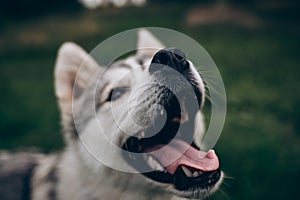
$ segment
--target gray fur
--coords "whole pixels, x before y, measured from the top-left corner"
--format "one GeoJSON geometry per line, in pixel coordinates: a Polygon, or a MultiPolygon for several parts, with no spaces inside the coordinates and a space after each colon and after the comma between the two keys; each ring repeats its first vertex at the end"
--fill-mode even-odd
{"type": "MultiPolygon", "coordinates": [[[[175,190],[172,185],[156,183],[148,180],[142,175],[127,173],[115,170],[105,166],[97,161],[86,151],[81,142],[94,145],[94,154],[106,153],[113,156],[114,160],[123,161],[122,155],[118,152],[105,152],[112,148],[108,143],[98,137],[97,126],[98,121],[103,127],[103,134],[111,140],[115,145],[120,146],[129,137],[123,131],[139,130],[130,120],[129,112],[134,109],[132,115],[138,123],[144,126],[149,124],[158,112],[157,102],[165,100],[163,89],[154,85],[157,83],[162,84],[168,84],[166,79],[158,75],[150,76],[147,72],[150,60],[155,51],[145,50],[139,50],[136,55],[115,63],[105,72],[86,52],[74,43],[65,43],[59,51],[55,69],[55,80],[56,94],[61,112],[63,130],[67,146],[63,152],[49,155],[21,153],[15,154],[9,154],[4,152],[0,154],[0,198],[10,200],[18,199],[51,200],[80,200],[84,199],[95,200],[152,200],[156,199],[173,200],[183,199],[175,194],[182,196],[182,192],[175,190]],[[109,90],[114,87],[118,78],[129,73],[131,77],[126,77],[118,83],[122,86],[130,87],[130,91],[114,103],[122,130],[115,124],[109,105],[105,103],[109,90]],[[127,111],[123,105],[122,98],[128,98],[131,92],[133,102],[127,111]],[[104,75],[97,86],[96,83],[100,74],[104,75]],[[142,84],[148,82],[152,83],[139,88],[142,84]],[[95,110],[97,121],[95,120],[95,110]]],[[[146,30],[141,30],[139,34],[138,48],[153,47],[160,49],[164,46],[146,30]]],[[[193,67],[193,80],[204,95],[204,86],[198,73],[193,67]]],[[[178,80],[178,84],[174,90],[185,89],[184,83],[178,80]]],[[[198,191],[203,197],[212,191],[198,191]]],[[[217,188],[221,181],[220,180],[213,190],[217,188]]],[[[201,112],[198,116],[202,119],[201,112]]]]}
{"type": "Polygon", "coordinates": [[[38,161],[42,156],[38,154],[26,153],[13,153],[1,152],[0,155],[0,195],[1,199],[5,199],[10,200],[19,199],[26,200],[31,198],[31,192],[32,188],[31,183],[33,172],[38,163],[38,161]]]}

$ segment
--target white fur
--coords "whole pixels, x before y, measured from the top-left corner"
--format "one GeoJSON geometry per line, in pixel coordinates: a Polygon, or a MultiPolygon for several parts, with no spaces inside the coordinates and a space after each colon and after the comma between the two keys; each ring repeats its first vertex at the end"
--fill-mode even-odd
{"type": "MultiPolygon", "coordinates": [[[[64,152],[60,156],[54,155],[41,159],[39,166],[35,171],[35,175],[32,184],[35,189],[32,195],[33,199],[48,199],[49,190],[56,188],[56,198],[62,200],[100,199],[105,200],[152,200],[156,199],[173,200],[178,200],[183,199],[170,192],[178,193],[171,185],[165,184],[160,184],[150,181],[140,174],[128,173],[109,168],[99,162],[98,158],[111,162],[110,165],[122,168],[126,167],[131,168],[123,159],[122,155],[118,149],[112,147],[119,145],[130,136],[123,133],[129,130],[136,130],[140,127],[130,118],[128,104],[127,100],[141,94],[126,94],[111,104],[102,102],[107,98],[110,89],[118,85],[125,86],[130,85],[133,89],[137,89],[142,83],[148,82],[149,74],[146,74],[134,57],[130,57],[123,62],[130,65],[132,69],[119,68],[108,70],[105,74],[105,79],[110,80],[108,85],[104,88],[99,101],[102,103],[96,115],[90,118],[87,117],[90,104],[83,96],[83,91],[88,90],[94,91],[92,85],[96,79],[93,78],[95,74],[103,71],[93,59],[80,47],[72,43],[66,43],[59,50],[55,71],[55,81],[56,93],[62,114],[62,120],[67,142],[67,146],[64,152]],[[49,182],[43,183],[43,179],[56,162],[57,166],[57,173],[58,179],[54,186],[49,182]],[[71,132],[72,128],[70,125],[75,117],[79,117],[78,126],[80,130],[80,134],[79,138],[74,139],[71,132]],[[115,119],[120,120],[118,128],[114,122],[115,119]],[[78,90],[78,94],[74,94],[74,90],[78,90]]],[[[144,29],[139,32],[138,49],[137,56],[144,57],[144,67],[149,66],[151,58],[158,50],[164,47],[151,33],[144,29]]],[[[138,99],[134,105],[138,108],[143,109],[144,104],[138,99]]],[[[203,83],[199,83],[202,91],[204,91],[204,87],[203,83]]],[[[204,126],[198,126],[199,131],[203,130],[204,126]]],[[[199,120],[202,120],[202,116],[198,115],[199,120]]],[[[145,114],[145,111],[139,113],[145,114]]],[[[156,109],[154,105],[152,109],[156,109]]]]}

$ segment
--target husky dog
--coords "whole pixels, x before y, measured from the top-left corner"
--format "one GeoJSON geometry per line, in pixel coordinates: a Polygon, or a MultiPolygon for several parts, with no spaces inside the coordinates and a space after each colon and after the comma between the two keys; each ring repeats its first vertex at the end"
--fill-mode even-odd
{"type": "Polygon", "coordinates": [[[138,33],[137,50],[136,54],[115,62],[106,68],[100,67],[96,61],[81,48],[75,44],[70,42],[63,44],[58,53],[55,69],[55,88],[61,114],[66,147],[63,152],[49,155],[34,153],[13,153],[1,152],[0,157],[0,193],[1,199],[37,199],[80,200],[84,199],[95,200],[148,200],[161,199],[165,200],[186,199],[202,199],[216,191],[222,181],[223,174],[219,168],[219,162],[215,152],[211,150],[201,158],[199,145],[194,139],[195,132],[205,131],[200,109],[203,105],[205,93],[203,81],[192,63],[188,60],[183,52],[175,48],[165,48],[158,39],[145,29],[141,29],[138,33]],[[113,168],[99,162],[91,155],[108,155],[113,161],[124,163],[138,173],[128,173],[113,168]],[[83,144],[91,148],[91,152],[87,151],[83,144]],[[178,74],[183,78],[173,75],[172,71],[178,74]],[[197,102],[197,106],[192,106],[191,102],[197,102]]]}

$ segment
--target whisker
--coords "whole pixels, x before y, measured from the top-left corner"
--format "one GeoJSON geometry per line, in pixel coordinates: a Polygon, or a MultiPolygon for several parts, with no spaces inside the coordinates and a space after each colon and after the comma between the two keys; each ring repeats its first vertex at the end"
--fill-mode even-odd
{"type": "Polygon", "coordinates": [[[229,195],[222,189],[220,188],[219,190],[222,195],[227,199],[230,200],[231,199],[229,195]]]}

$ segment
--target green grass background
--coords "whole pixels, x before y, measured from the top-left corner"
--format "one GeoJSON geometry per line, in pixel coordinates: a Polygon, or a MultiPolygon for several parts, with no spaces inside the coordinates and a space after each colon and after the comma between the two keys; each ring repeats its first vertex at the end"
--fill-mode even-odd
{"type": "Polygon", "coordinates": [[[295,199],[299,198],[300,178],[300,78],[300,63],[299,59],[300,45],[300,24],[296,14],[285,7],[272,10],[262,11],[252,7],[244,7],[268,22],[263,27],[251,29],[242,27],[228,23],[213,24],[202,26],[187,26],[185,19],[186,15],[195,5],[191,3],[181,3],[149,4],[148,6],[139,8],[130,7],[121,9],[113,8],[104,8],[91,11],[79,9],[73,12],[60,11],[23,19],[0,19],[0,149],[20,150],[31,147],[39,148],[42,152],[52,152],[62,149],[63,143],[60,132],[59,117],[53,86],[53,67],[58,47],[65,41],[74,41],[82,46],[88,51],[108,37],[121,31],[142,26],[154,26],[170,28],[180,31],[197,40],[209,53],[219,68],[223,78],[227,93],[228,107],[226,122],[223,132],[215,148],[219,155],[222,169],[232,178],[226,179],[220,191],[209,199],[237,199],[241,200],[266,199],[295,199]]]}

